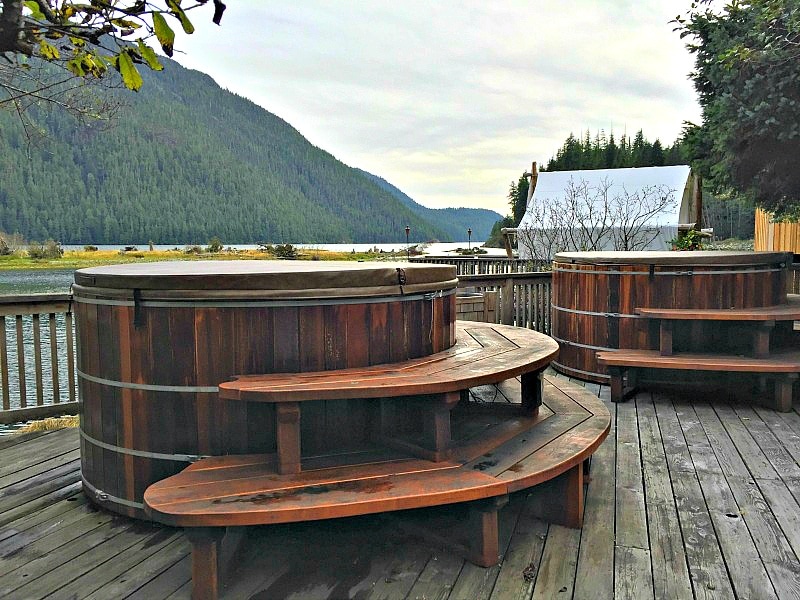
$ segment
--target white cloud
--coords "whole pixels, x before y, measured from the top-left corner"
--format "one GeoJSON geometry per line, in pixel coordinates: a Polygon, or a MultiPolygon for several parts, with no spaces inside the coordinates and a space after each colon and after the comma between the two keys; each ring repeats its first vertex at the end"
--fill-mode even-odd
{"type": "Polygon", "coordinates": [[[671,143],[679,133],[683,120],[698,120],[699,110],[687,76],[693,62],[668,20],[687,10],[691,0],[594,1],[574,0],[568,3],[502,0],[423,1],[311,0],[302,2],[242,0],[230,3],[219,30],[202,22],[202,7],[194,14],[198,32],[177,42],[187,53],[178,58],[184,65],[205,71],[225,87],[247,97],[290,122],[311,141],[347,163],[378,174],[428,206],[469,205],[506,212],[506,188],[534,160],[547,161],[570,132],[607,130],[634,132],[642,128],[648,138],[671,143]]]}

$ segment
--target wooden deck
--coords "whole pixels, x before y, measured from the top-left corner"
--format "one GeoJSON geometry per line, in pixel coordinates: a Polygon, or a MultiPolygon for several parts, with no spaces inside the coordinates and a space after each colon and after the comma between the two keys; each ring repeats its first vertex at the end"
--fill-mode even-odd
{"type": "MultiPolygon", "coordinates": [[[[532,517],[524,493],[518,493],[501,513],[502,563],[486,570],[464,562],[431,539],[419,536],[428,518],[442,519],[455,512],[454,507],[249,529],[237,553],[227,558],[233,572],[222,598],[280,599],[349,598],[549,599],[658,598],[782,599],[800,597],[800,415],[727,402],[720,397],[689,398],[643,393],[628,403],[608,406],[614,416],[611,435],[593,457],[583,531],[548,525],[532,517]]],[[[0,439],[0,598],[189,598],[189,544],[180,530],[147,525],[93,510],[80,490],[77,430],[0,439]]],[[[486,401],[504,401],[491,387],[474,389],[486,401]]],[[[608,387],[592,386],[604,400],[608,403],[608,387]]]]}

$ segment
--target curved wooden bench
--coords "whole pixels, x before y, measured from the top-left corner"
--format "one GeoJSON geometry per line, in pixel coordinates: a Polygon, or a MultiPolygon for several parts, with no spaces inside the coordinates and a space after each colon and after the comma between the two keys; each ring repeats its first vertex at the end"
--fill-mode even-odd
{"type": "Polygon", "coordinates": [[[516,376],[522,376],[522,410],[534,415],[541,402],[541,373],[557,354],[559,345],[550,338],[531,330],[503,325],[458,321],[457,326],[457,343],[449,349],[429,356],[398,363],[361,368],[299,373],[240,376],[234,381],[219,385],[219,399],[276,404],[278,471],[283,474],[300,472],[301,466],[301,403],[311,401],[353,399],[373,400],[380,406],[379,427],[372,435],[383,444],[406,450],[418,457],[437,461],[446,459],[449,454],[450,434],[449,412],[460,399],[463,391],[476,386],[501,382],[516,376]],[[393,433],[395,426],[391,413],[400,404],[413,404],[411,410],[424,414],[425,430],[422,440],[403,439],[393,433]],[[391,398],[402,398],[401,401],[386,401],[391,398]]]}
{"type": "Polygon", "coordinates": [[[691,321],[695,323],[706,321],[739,322],[752,332],[752,353],[755,358],[767,358],[770,354],[770,335],[777,322],[800,321],[800,295],[788,294],[784,304],[765,307],[718,309],[681,309],[659,308],[636,308],[634,313],[659,322],[659,344],[661,355],[668,356],[672,354],[673,330],[673,321],[691,321]]]}
{"type": "Polygon", "coordinates": [[[293,464],[279,448],[276,454],[205,458],[173,476],[149,486],[144,495],[146,510],[153,519],[170,525],[186,527],[193,549],[194,597],[215,598],[217,584],[216,563],[218,544],[227,526],[287,523],[460,503],[470,506],[468,545],[456,547],[477,565],[490,566],[498,561],[497,511],[511,492],[532,487],[540,498],[537,515],[553,522],[577,528],[582,525],[584,466],[609,431],[611,416],[600,400],[581,387],[562,380],[527,376],[548,364],[552,348],[540,336],[526,330],[477,323],[459,324],[459,343],[446,353],[393,366],[292,376],[245,377],[220,387],[228,399],[275,402],[277,406],[298,406],[306,399],[363,397],[372,403],[377,392],[396,403],[415,403],[415,411],[440,395],[447,399],[431,415],[435,422],[442,423],[442,405],[447,413],[447,440],[440,430],[432,436],[443,443],[444,456],[420,457],[414,444],[387,443],[381,434],[374,453],[315,457],[299,456],[299,428],[291,427],[297,434],[297,468],[282,473],[282,468],[293,464]],[[460,401],[462,387],[504,380],[517,374],[522,377],[500,384],[517,402],[484,404],[460,401]],[[549,359],[536,359],[524,340],[533,340],[549,359]]]}
{"type": "Polygon", "coordinates": [[[775,391],[774,406],[778,411],[789,412],[792,406],[792,387],[800,372],[800,351],[785,351],[772,354],[767,358],[760,358],[714,354],[682,353],[678,355],[664,355],[656,350],[621,350],[597,352],[598,363],[608,366],[611,377],[611,401],[618,402],[624,399],[626,395],[623,384],[624,371],[630,369],[662,369],[757,373],[771,376],[775,381],[775,391]]]}

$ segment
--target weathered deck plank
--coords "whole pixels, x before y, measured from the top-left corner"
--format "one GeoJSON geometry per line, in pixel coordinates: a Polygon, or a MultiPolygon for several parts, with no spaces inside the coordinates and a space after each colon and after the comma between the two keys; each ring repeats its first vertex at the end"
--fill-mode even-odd
{"type": "MultiPolygon", "coordinates": [[[[246,538],[232,559],[233,569],[222,590],[222,599],[277,598],[377,599],[424,598],[494,600],[546,598],[596,599],[649,598],[800,598],[800,415],[728,402],[726,397],[699,399],[660,394],[641,394],[631,403],[607,406],[615,417],[611,433],[592,459],[583,530],[572,530],[545,524],[532,516],[534,498],[518,492],[500,515],[501,564],[486,570],[465,562],[403,522],[407,516],[376,515],[346,519],[247,529],[246,538]]],[[[80,491],[78,464],[74,459],[78,432],[70,430],[0,439],[0,555],[0,596],[11,598],[71,598],[188,599],[190,592],[189,544],[179,530],[144,525],[95,510],[80,491]]],[[[500,403],[519,398],[514,385],[504,384],[498,394],[488,387],[475,390],[475,397],[500,403]]],[[[586,388],[608,402],[608,388],[591,384],[586,388]]],[[[407,517],[424,529],[426,513],[407,517]]]]}

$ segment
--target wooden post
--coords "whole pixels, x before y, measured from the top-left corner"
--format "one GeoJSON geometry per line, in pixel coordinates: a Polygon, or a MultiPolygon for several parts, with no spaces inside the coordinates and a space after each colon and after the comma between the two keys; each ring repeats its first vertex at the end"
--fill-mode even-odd
{"type": "Polygon", "coordinates": [[[702,184],[702,177],[699,173],[694,176],[694,188],[693,192],[694,196],[695,220],[695,225],[694,229],[698,231],[702,230],[702,211],[703,207],[702,184]]]}
{"type": "Polygon", "coordinates": [[[499,561],[499,545],[498,512],[508,501],[508,496],[499,496],[485,501],[480,501],[470,506],[470,520],[472,524],[472,534],[470,538],[467,559],[477,565],[483,567],[490,567],[496,565],[499,561]]]}
{"type": "Polygon", "coordinates": [[[610,376],[610,381],[611,401],[616,403],[624,401],[623,368],[616,366],[611,366],[608,368],[610,376]]]}
{"type": "Polygon", "coordinates": [[[532,504],[531,511],[532,515],[547,522],[572,528],[582,528],[584,509],[584,493],[583,485],[584,467],[583,463],[579,463],[562,474],[550,480],[533,487],[530,496],[532,504]]]}
{"type": "Polygon", "coordinates": [[[511,278],[507,278],[504,284],[502,291],[501,324],[514,325],[514,280],[511,278]]]}
{"type": "Polygon", "coordinates": [[[755,358],[765,358],[769,357],[770,350],[770,334],[775,325],[775,321],[766,321],[756,325],[753,341],[753,354],[755,358]]]}
{"type": "Polygon", "coordinates": [[[780,412],[790,412],[792,409],[792,400],[793,384],[798,378],[798,373],[786,373],[776,377],[775,386],[774,409],[780,412]]]}
{"type": "Polygon", "coordinates": [[[521,396],[523,413],[527,416],[536,416],[542,403],[543,394],[542,387],[542,379],[543,371],[523,373],[521,379],[521,396]]]}
{"type": "Polygon", "coordinates": [[[424,423],[426,444],[433,453],[434,462],[448,459],[451,440],[450,411],[461,399],[461,391],[443,393],[435,400],[426,403],[425,411],[427,412],[424,423]]]}
{"type": "Polygon", "coordinates": [[[300,410],[298,402],[278,402],[276,407],[278,471],[282,474],[292,474],[301,472],[300,449],[300,410]]]}
{"type": "Polygon", "coordinates": [[[0,315],[0,384],[2,387],[2,404],[3,410],[10,410],[9,382],[8,359],[7,345],[6,326],[5,315],[0,315]]]}
{"type": "Polygon", "coordinates": [[[532,197],[534,193],[538,180],[538,166],[536,161],[532,161],[531,176],[527,197],[527,204],[529,204],[532,197]]]}
{"type": "Polygon", "coordinates": [[[673,322],[668,319],[661,319],[660,324],[660,343],[659,347],[661,356],[672,356],[673,352],[673,322]]]}
{"type": "Polygon", "coordinates": [[[218,576],[218,557],[219,543],[225,534],[225,527],[191,527],[184,530],[185,534],[192,545],[192,600],[217,600],[219,583],[218,576]]]}

